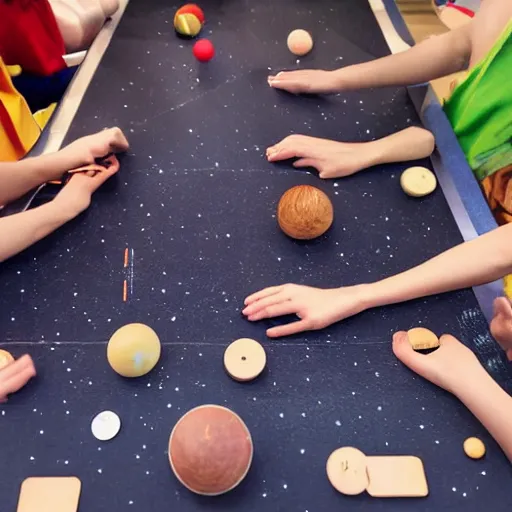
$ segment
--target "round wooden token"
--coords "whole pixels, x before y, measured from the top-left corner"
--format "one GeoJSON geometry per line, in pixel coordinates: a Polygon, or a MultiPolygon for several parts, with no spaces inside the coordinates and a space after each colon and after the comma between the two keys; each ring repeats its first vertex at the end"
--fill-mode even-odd
{"type": "Polygon", "coordinates": [[[472,437],[465,440],[463,446],[465,452],[467,456],[473,459],[479,459],[483,457],[486,453],[486,449],[484,443],[479,439],[475,437],[472,437]]]}
{"type": "Polygon", "coordinates": [[[411,167],[402,173],[400,180],[401,187],[407,195],[414,197],[423,197],[433,192],[437,185],[437,181],[433,172],[426,168],[422,167],[411,167]]]}
{"type": "Polygon", "coordinates": [[[266,364],[266,356],[265,351],[261,344],[254,340],[246,338],[242,338],[235,341],[228,346],[224,354],[224,365],[229,375],[234,379],[238,381],[249,381],[255,379],[263,370],[266,364]]]}
{"type": "Polygon", "coordinates": [[[440,346],[439,340],[435,333],[434,333],[428,329],[421,327],[411,329],[407,332],[409,341],[414,349],[415,350],[423,350],[436,348],[440,346]]]}
{"type": "Polygon", "coordinates": [[[366,457],[364,453],[357,449],[352,447],[343,447],[334,451],[328,459],[326,468],[328,479],[336,490],[345,495],[358,495],[365,491],[369,485],[366,457]]]}
{"type": "Polygon", "coordinates": [[[0,370],[4,368],[13,362],[14,362],[14,358],[8,351],[0,349],[0,370]]]}

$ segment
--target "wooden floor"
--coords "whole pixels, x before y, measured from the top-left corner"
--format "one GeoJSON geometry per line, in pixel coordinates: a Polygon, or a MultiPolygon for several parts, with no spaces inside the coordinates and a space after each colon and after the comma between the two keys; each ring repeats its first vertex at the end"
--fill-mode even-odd
{"type": "MultiPolygon", "coordinates": [[[[405,20],[411,34],[416,42],[420,42],[433,35],[438,35],[447,32],[448,28],[443,24],[436,13],[431,0],[395,0],[405,20]]],[[[449,94],[449,85],[455,76],[450,76],[433,81],[432,85],[437,95],[441,99],[446,98],[449,94]]]]}

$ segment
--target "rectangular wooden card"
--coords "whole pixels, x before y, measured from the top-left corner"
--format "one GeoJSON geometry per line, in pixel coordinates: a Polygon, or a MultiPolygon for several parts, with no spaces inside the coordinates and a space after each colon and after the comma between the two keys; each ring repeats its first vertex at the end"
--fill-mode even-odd
{"type": "Polygon", "coordinates": [[[372,497],[426,497],[428,494],[428,487],[425,473],[422,461],[418,457],[410,456],[367,456],[367,470],[369,481],[369,485],[367,491],[372,497]]]}
{"type": "Polygon", "coordinates": [[[81,488],[81,481],[76,477],[31,477],[22,482],[18,504],[17,512],[77,512],[81,488]]]}

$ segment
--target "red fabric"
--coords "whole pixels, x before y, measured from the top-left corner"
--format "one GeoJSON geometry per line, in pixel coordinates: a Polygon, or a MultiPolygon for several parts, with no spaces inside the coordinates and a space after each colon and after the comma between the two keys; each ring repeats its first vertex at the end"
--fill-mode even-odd
{"type": "Polygon", "coordinates": [[[0,54],[7,65],[20,65],[24,71],[45,76],[51,75],[65,68],[66,65],[62,57],[65,53],[65,46],[52,10],[47,0],[0,0],[0,54]]]}
{"type": "Polygon", "coordinates": [[[474,17],[475,13],[471,10],[463,6],[457,5],[451,2],[450,2],[445,6],[448,7],[453,8],[463,13],[472,18],[474,17]]]}

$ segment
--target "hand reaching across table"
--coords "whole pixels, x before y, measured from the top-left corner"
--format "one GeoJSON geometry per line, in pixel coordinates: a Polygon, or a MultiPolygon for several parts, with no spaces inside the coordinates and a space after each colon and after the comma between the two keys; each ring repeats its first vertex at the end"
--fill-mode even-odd
{"type": "Polygon", "coordinates": [[[337,289],[323,289],[291,284],[267,288],[248,297],[245,301],[245,307],[242,313],[247,317],[249,321],[254,321],[291,314],[295,314],[299,319],[298,321],[271,328],[266,332],[269,337],[288,336],[303,331],[321,329],[331,324],[359,313],[365,308],[358,287],[349,287],[337,289]]]}
{"type": "Polygon", "coordinates": [[[346,177],[369,167],[385,163],[409,161],[429,157],[434,148],[434,137],[429,131],[416,127],[410,127],[391,135],[374,141],[359,143],[348,143],[295,134],[288,136],[275,145],[268,148],[266,152],[267,158],[270,162],[275,162],[294,158],[298,159],[292,164],[297,168],[311,167],[317,170],[321,179],[328,179],[346,177]]]}

